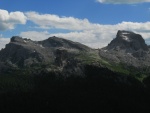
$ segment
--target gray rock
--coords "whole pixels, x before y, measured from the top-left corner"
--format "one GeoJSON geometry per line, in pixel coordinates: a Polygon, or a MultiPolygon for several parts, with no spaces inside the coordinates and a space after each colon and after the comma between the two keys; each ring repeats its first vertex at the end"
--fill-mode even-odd
{"type": "Polygon", "coordinates": [[[119,63],[123,63],[127,65],[137,67],[141,67],[150,66],[150,59],[149,48],[147,44],[145,42],[141,35],[128,31],[120,31],[120,29],[117,33],[116,38],[112,40],[108,46],[101,49],[99,53],[101,57],[105,58],[106,59],[111,62],[119,63]]]}
{"type": "MultiPolygon", "coordinates": [[[[11,39],[9,44],[7,44],[5,48],[0,51],[0,71],[7,68],[4,67],[10,67],[7,69],[28,69],[32,68],[46,70],[43,72],[49,72],[49,70],[53,71],[63,73],[63,75],[70,75],[70,73],[75,73],[79,75],[83,75],[84,67],[85,63],[92,65],[97,65],[103,67],[105,67],[105,63],[109,62],[110,63],[114,63],[119,64],[119,63],[127,65],[127,66],[142,67],[150,66],[150,53],[149,46],[146,45],[144,40],[141,35],[128,31],[118,31],[118,32],[115,39],[113,39],[107,47],[97,50],[92,49],[82,44],[61,38],[56,37],[54,36],[42,41],[35,41],[17,36],[13,36],[11,39]]],[[[40,73],[40,70],[38,70],[38,73],[40,73]]]]}
{"type": "Polygon", "coordinates": [[[130,52],[137,51],[140,49],[144,51],[148,51],[149,50],[148,47],[145,42],[141,35],[133,33],[134,32],[126,31],[121,31],[119,30],[117,34],[115,39],[113,39],[107,47],[107,49],[111,50],[115,50],[113,49],[117,50],[122,49],[126,50],[126,52],[130,52]]]}
{"type": "Polygon", "coordinates": [[[33,41],[29,39],[23,38],[18,36],[14,36],[10,39],[10,43],[6,45],[6,48],[2,49],[0,52],[0,61],[3,62],[10,62],[8,63],[19,68],[24,68],[43,65],[56,65],[60,67],[64,67],[66,65],[67,59],[68,59],[73,55],[71,54],[76,54],[80,52],[78,51],[88,51],[90,48],[82,44],[68,40],[60,38],[54,36],[42,41],[33,41]]]}

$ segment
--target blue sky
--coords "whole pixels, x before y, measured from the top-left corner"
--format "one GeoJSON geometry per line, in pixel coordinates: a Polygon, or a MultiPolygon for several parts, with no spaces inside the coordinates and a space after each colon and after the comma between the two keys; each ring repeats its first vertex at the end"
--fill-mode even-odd
{"type": "Polygon", "coordinates": [[[0,0],[0,48],[4,47],[6,43],[8,43],[10,38],[15,35],[21,35],[19,36],[30,38],[34,40],[42,40],[54,35],[75,41],[80,42],[94,48],[100,48],[106,46],[115,36],[118,30],[128,30],[136,32],[141,34],[146,40],[149,44],[150,32],[149,28],[150,24],[150,0],[123,0],[125,1],[119,0],[79,0],[40,0],[34,1],[36,0],[0,0]]]}

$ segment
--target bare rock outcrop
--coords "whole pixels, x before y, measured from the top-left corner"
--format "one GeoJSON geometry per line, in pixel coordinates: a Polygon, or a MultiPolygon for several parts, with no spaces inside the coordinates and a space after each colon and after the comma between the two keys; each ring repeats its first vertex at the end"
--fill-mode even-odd
{"type": "Polygon", "coordinates": [[[133,32],[129,31],[120,31],[120,29],[117,33],[116,38],[113,39],[108,46],[105,47],[100,50],[100,56],[112,62],[121,63],[123,63],[130,66],[139,67],[143,67],[150,66],[150,55],[149,48],[142,36],[133,32]]]}

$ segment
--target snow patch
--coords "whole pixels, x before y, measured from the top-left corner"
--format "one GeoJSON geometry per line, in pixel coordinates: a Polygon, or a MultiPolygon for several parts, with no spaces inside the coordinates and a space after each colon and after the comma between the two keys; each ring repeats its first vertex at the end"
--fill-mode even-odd
{"type": "Polygon", "coordinates": [[[45,48],[41,45],[40,46],[41,48],[45,48]]]}
{"type": "Polygon", "coordinates": [[[121,34],[124,35],[130,34],[131,33],[125,32],[121,34]]]}
{"type": "Polygon", "coordinates": [[[122,36],[124,40],[129,41],[130,41],[129,37],[124,35],[120,35],[122,36]]]}
{"type": "Polygon", "coordinates": [[[107,50],[104,50],[104,52],[107,52],[107,50]]]}

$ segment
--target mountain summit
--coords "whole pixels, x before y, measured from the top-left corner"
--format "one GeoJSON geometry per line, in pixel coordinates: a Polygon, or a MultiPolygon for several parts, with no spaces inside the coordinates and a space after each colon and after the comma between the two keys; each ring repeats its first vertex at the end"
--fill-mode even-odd
{"type": "Polygon", "coordinates": [[[150,66],[150,56],[149,51],[150,51],[148,46],[145,42],[142,36],[133,32],[127,31],[122,30],[124,31],[119,30],[117,33],[116,38],[113,39],[108,46],[105,47],[100,50],[100,56],[112,62],[121,63],[132,66],[137,67],[141,67],[150,66]]]}
{"type": "Polygon", "coordinates": [[[146,45],[144,40],[141,35],[128,31],[121,31],[119,30],[117,34],[115,39],[113,39],[109,45],[107,47],[110,51],[111,49],[114,50],[114,49],[119,50],[126,50],[126,52],[134,52],[140,50],[140,49],[144,51],[148,51],[149,50],[147,45],[146,45]]]}

